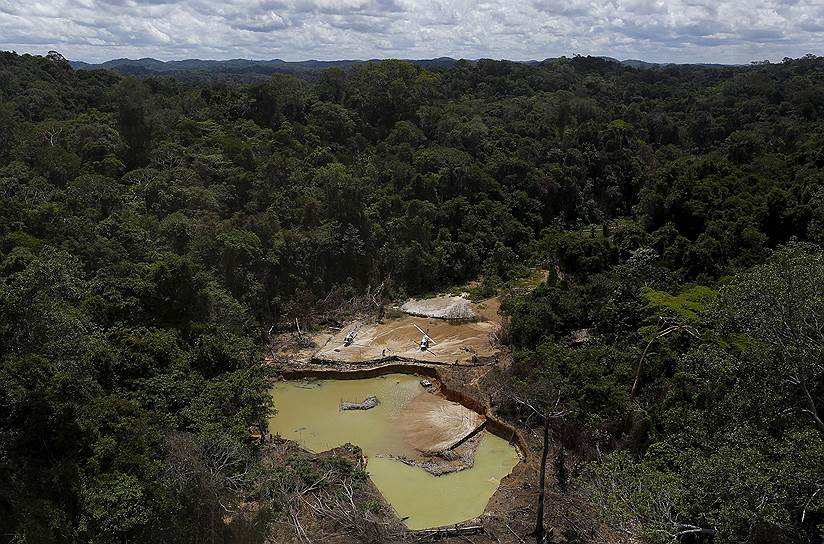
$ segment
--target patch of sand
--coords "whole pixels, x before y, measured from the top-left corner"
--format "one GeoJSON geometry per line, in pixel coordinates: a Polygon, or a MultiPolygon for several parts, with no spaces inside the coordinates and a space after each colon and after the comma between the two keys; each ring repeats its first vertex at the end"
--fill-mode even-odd
{"type": "Polygon", "coordinates": [[[430,393],[422,393],[414,398],[402,408],[400,415],[400,426],[405,439],[415,449],[425,454],[432,455],[441,453],[452,449],[478,430],[485,422],[485,417],[457,403],[452,402],[430,393]]]}
{"type": "Polygon", "coordinates": [[[497,323],[500,323],[501,317],[499,313],[501,304],[500,297],[492,297],[473,304],[473,310],[481,320],[490,321],[497,323]]]}
{"type": "Polygon", "coordinates": [[[490,341],[490,334],[497,330],[498,324],[492,321],[472,322],[450,322],[444,320],[403,315],[399,318],[386,320],[377,324],[367,325],[351,324],[329,338],[322,344],[318,342],[321,347],[313,356],[318,359],[353,363],[374,361],[383,357],[394,356],[425,362],[472,364],[473,354],[479,357],[491,357],[497,352],[490,341]],[[421,351],[420,344],[422,335],[418,327],[426,332],[433,341],[428,351],[421,351]],[[343,341],[351,329],[358,329],[353,345],[345,346],[343,341]]]}
{"type": "Polygon", "coordinates": [[[421,300],[411,299],[402,305],[401,311],[413,316],[424,317],[428,317],[451,320],[470,320],[475,319],[476,315],[471,306],[470,301],[462,297],[452,296],[440,296],[421,300]]]}
{"type": "Polygon", "coordinates": [[[476,360],[495,356],[498,352],[491,339],[499,332],[502,317],[498,314],[501,302],[496,296],[477,303],[468,303],[470,309],[477,319],[473,321],[419,317],[397,312],[397,317],[389,317],[378,323],[368,323],[361,321],[352,321],[338,331],[330,329],[307,334],[302,345],[296,341],[296,335],[289,333],[278,335],[272,347],[272,359],[292,361],[304,364],[309,363],[312,359],[354,364],[371,364],[378,360],[394,356],[406,360],[428,363],[470,365],[476,360]],[[421,351],[420,346],[422,335],[418,328],[426,331],[432,340],[429,351],[421,351]],[[345,340],[350,331],[356,331],[354,342],[346,347],[345,340]]]}

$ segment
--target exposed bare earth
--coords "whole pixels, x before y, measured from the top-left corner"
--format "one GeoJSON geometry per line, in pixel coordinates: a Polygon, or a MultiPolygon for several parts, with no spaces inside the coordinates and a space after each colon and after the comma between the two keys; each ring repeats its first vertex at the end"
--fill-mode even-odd
{"type": "Polygon", "coordinates": [[[411,299],[401,306],[401,311],[413,316],[428,317],[451,320],[471,320],[477,317],[471,306],[470,301],[463,297],[449,296],[440,296],[421,300],[411,299]]]}
{"type": "MultiPolygon", "coordinates": [[[[496,356],[498,352],[493,341],[500,328],[500,320],[498,315],[499,301],[493,298],[479,303],[471,303],[462,299],[479,321],[454,321],[403,314],[399,317],[385,319],[377,323],[362,321],[352,321],[339,330],[327,329],[307,335],[308,343],[316,347],[297,346],[291,345],[280,350],[275,356],[291,360],[320,362],[369,363],[390,358],[427,363],[454,364],[475,364],[480,360],[496,356]],[[421,350],[420,345],[422,337],[421,329],[432,339],[428,350],[421,350]],[[352,331],[356,332],[354,342],[347,344],[346,337],[352,331]]],[[[441,297],[439,305],[449,304],[443,300],[458,297],[441,297]]]]}
{"type": "Polygon", "coordinates": [[[475,455],[483,435],[480,433],[474,433],[458,445],[448,450],[443,451],[436,455],[427,458],[419,459],[413,459],[402,457],[395,458],[409,465],[416,466],[425,470],[431,474],[437,476],[459,471],[473,467],[475,455]]]}
{"type": "Polygon", "coordinates": [[[495,354],[495,350],[491,344],[489,336],[496,328],[492,322],[465,323],[455,324],[435,319],[406,316],[373,325],[361,325],[356,338],[356,343],[345,347],[344,339],[348,331],[344,330],[332,337],[313,357],[319,360],[349,362],[370,361],[392,356],[424,362],[435,362],[457,364],[471,364],[474,357],[489,357],[495,354]],[[429,350],[423,352],[420,348],[421,334],[415,325],[426,331],[433,341],[429,350]]]}
{"type": "Polygon", "coordinates": [[[301,335],[291,333],[281,334],[273,340],[271,360],[303,363],[334,363],[371,364],[382,361],[397,360],[426,363],[467,365],[482,364],[499,355],[496,342],[501,326],[501,318],[498,313],[500,301],[495,297],[476,303],[472,303],[460,297],[438,297],[419,301],[410,301],[427,308],[445,311],[456,304],[464,305],[475,317],[474,321],[422,317],[396,312],[397,317],[388,317],[378,322],[368,319],[350,321],[340,328],[327,328],[309,332],[304,331],[301,335]],[[428,350],[421,350],[422,329],[431,339],[428,350]],[[355,333],[354,342],[348,342],[347,337],[351,332],[355,333]]]}
{"type": "Polygon", "coordinates": [[[485,424],[485,417],[455,402],[451,402],[439,396],[429,393],[422,393],[410,401],[401,411],[401,428],[406,441],[417,450],[425,454],[432,455],[440,454],[455,447],[480,429],[485,424]]]}

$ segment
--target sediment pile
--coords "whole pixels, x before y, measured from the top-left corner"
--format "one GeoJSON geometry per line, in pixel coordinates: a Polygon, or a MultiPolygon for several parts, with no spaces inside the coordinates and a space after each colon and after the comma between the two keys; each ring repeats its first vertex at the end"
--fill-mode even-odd
{"type": "Polygon", "coordinates": [[[360,403],[356,403],[344,401],[340,402],[340,409],[345,411],[352,410],[367,410],[371,409],[375,407],[379,404],[379,399],[375,396],[370,396],[360,403]]]}
{"type": "Polygon", "coordinates": [[[478,431],[485,423],[484,416],[459,404],[430,393],[423,393],[412,399],[400,412],[400,427],[408,444],[425,455],[438,455],[454,448],[478,431]]]}
{"type": "Polygon", "coordinates": [[[439,476],[471,468],[474,464],[475,455],[483,435],[480,433],[476,433],[454,448],[423,458],[418,458],[396,457],[396,459],[408,465],[418,467],[426,471],[435,476],[439,476]]]}
{"type": "Polygon", "coordinates": [[[411,299],[404,304],[401,308],[403,312],[413,316],[453,320],[472,320],[477,317],[471,306],[470,301],[462,297],[443,296],[420,300],[411,299]]]}

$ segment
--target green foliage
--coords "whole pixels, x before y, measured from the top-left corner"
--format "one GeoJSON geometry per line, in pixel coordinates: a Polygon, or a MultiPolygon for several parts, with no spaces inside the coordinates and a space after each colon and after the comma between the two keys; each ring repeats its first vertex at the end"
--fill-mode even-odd
{"type": "Polygon", "coordinates": [[[660,324],[665,323],[672,325],[685,325],[693,327],[701,325],[703,321],[703,314],[707,310],[707,306],[717,295],[716,291],[701,285],[690,288],[676,295],[646,287],[641,289],[641,296],[648,302],[645,309],[648,316],[647,320],[650,324],[639,329],[640,333],[651,340],[660,330],[660,324]]]}
{"type": "MultiPolygon", "coordinates": [[[[596,346],[574,349],[558,343],[548,342],[537,347],[534,352],[516,352],[512,372],[521,384],[520,388],[530,397],[540,397],[554,390],[566,407],[575,413],[573,419],[577,419],[585,426],[595,429],[622,416],[629,407],[629,392],[626,386],[631,376],[634,353],[622,353],[611,346],[596,346]]],[[[557,398],[547,398],[542,401],[550,405],[557,398]]]]}
{"type": "Polygon", "coordinates": [[[824,424],[820,407],[824,396],[824,364],[822,364],[824,337],[817,323],[824,310],[824,293],[821,280],[824,275],[824,259],[818,247],[790,246],[779,251],[765,263],[736,278],[721,290],[715,312],[720,329],[729,334],[744,335],[747,339],[744,350],[735,360],[738,378],[753,394],[752,399],[765,421],[777,426],[786,425],[786,420],[776,415],[793,412],[793,419],[804,421],[824,435],[824,424]]]}
{"type": "Polygon", "coordinates": [[[674,513],[678,505],[685,500],[683,487],[677,476],[670,472],[658,470],[650,463],[636,463],[626,451],[615,451],[602,462],[591,466],[587,481],[588,490],[595,501],[599,504],[602,515],[625,534],[629,534],[645,542],[656,543],[673,542],[681,527],[674,513]]]}
{"type": "Polygon", "coordinates": [[[822,403],[820,248],[778,248],[794,240],[824,242],[823,59],[812,57],[765,65],[718,69],[682,66],[643,71],[585,57],[530,64],[484,60],[429,70],[400,60],[365,64],[301,79],[281,74],[250,84],[216,80],[184,85],[172,79],[137,80],[102,71],[75,71],[59,59],[0,53],[0,413],[0,534],[32,541],[220,541],[226,539],[225,508],[256,492],[250,467],[259,463],[248,430],[264,425],[271,405],[259,351],[267,327],[306,313],[331,292],[353,294],[386,281],[390,295],[416,295],[483,277],[478,296],[518,283],[526,266],[544,265],[550,277],[530,294],[505,300],[516,357],[512,382],[549,406],[559,397],[573,411],[568,423],[585,435],[581,448],[628,449],[639,458],[614,457],[602,469],[641,482],[641,495],[612,507],[641,521],[641,536],[654,540],[670,530],[646,505],[665,489],[681,522],[717,528],[719,542],[811,541],[822,524],[820,432],[810,412],[822,403]],[[700,338],[681,330],[651,343],[644,358],[635,399],[629,393],[648,338],[661,332],[658,317],[693,326],[700,338]],[[570,346],[584,329],[589,343],[570,346]]]}
{"type": "Polygon", "coordinates": [[[122,536],[127,536],[143,525],[149,522],[147,509],[141,483],[137,478],[119,473],[103,473],[98,476],[93,483],[83,489],[82,495],[85,517],[81,522],[81,530],[90,534],[105,535],[105,541],[118,542],[122,536]]]}

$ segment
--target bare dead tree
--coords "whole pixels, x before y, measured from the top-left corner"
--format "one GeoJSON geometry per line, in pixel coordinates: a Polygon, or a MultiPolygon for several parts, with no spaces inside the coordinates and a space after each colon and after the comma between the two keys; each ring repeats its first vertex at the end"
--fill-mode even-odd
{"type": "Polygon", "coordinates": [[[180,167],[184,165],[184,158],[181,153],[173,149],[159,149],[154,152],[151,161],[153,166],[155,166],[161,170],[172,170],[180,167]]]}
{"type": "Polygon", "coordinates": [[[333,523],[337,530],[354,537],[360,542],[369,543],[384,542],[398,536],[398,527],[386,519],[382,519],[357,505],[352,481],[348,478],[344,478],[329,489],[320,490],[309,495],[305,493],[299,496],[300,500],[316,515],[333,523]]]}
{"type": "Polygon", "coordinates": [[[188,433],[180,432],[167,436],[163,446],[166,451],[163,478],[178,495],[185,497],[193,506],[198,523],[196,528],[198,541],[207,542],[223,542],[226,530],[224,519],[237,514],[243,496],[253,477],[254,462],[244,448],[228,443],[211,440],[202,440],[188,433]]]}
{"type": "Polygon", "coordinates": [[[535,416],[543,421],[543,439],[541,460],[539,472],[537,512],[536,513],[536,524],[533,534],[536,540],[536,544],[545,544],[547,536],[544,522],[545,500],[545,485],[547,461],[550,448],[551,425],[554,420],[558,420],[570,415],[572,411],[561,406],[561,394],[560,391],[553,405],[545,407],[537,407],[531,400],[512,395],[512,400],[518,404],[526,408],[535,416]]]}
{"type": "Polygon", "coordinates": [[[57,140],[58,136],[62,133],[62,127],[57,129],[44,129],[41,135],[46,143],[47,143],[52,147],[56,145],[57,140]]]}
{"type": "Polygon", "coordinates": [[[815,498],[824,488],[824,484],[819,484],[816,489],[805,503],[802,513],[801,518],[801,522],[804,523],[806,516],[807,510],[815,498]]]}
{"type": "Polygon", "coordinates": [[[362,494],[359,498],[354,479],[350,476],[331,469],[325,472],[315,481],[308,484],[299,478],[281,479],[273,482],[273,487],[280,499],[288,505],[285,511],[294,534],[302,542],[311,542],[306,526],[311,526],[313,531],[321,538],[346,535],[353,541],[375,544],[399,540],[405,531],[401,523],[388,516],[382,515],[380,510],[373,511],[361,505],[362,494]],[[318,527],[318,521],[322,521],[322,529],[318,527]]]}
{"type": "Polygon", "coordinates": [[[155,170],[145,169],[140,169],[131,171],[124,176],[124,178],[129,184],[146,186],[156,179],[155,170]]]}

